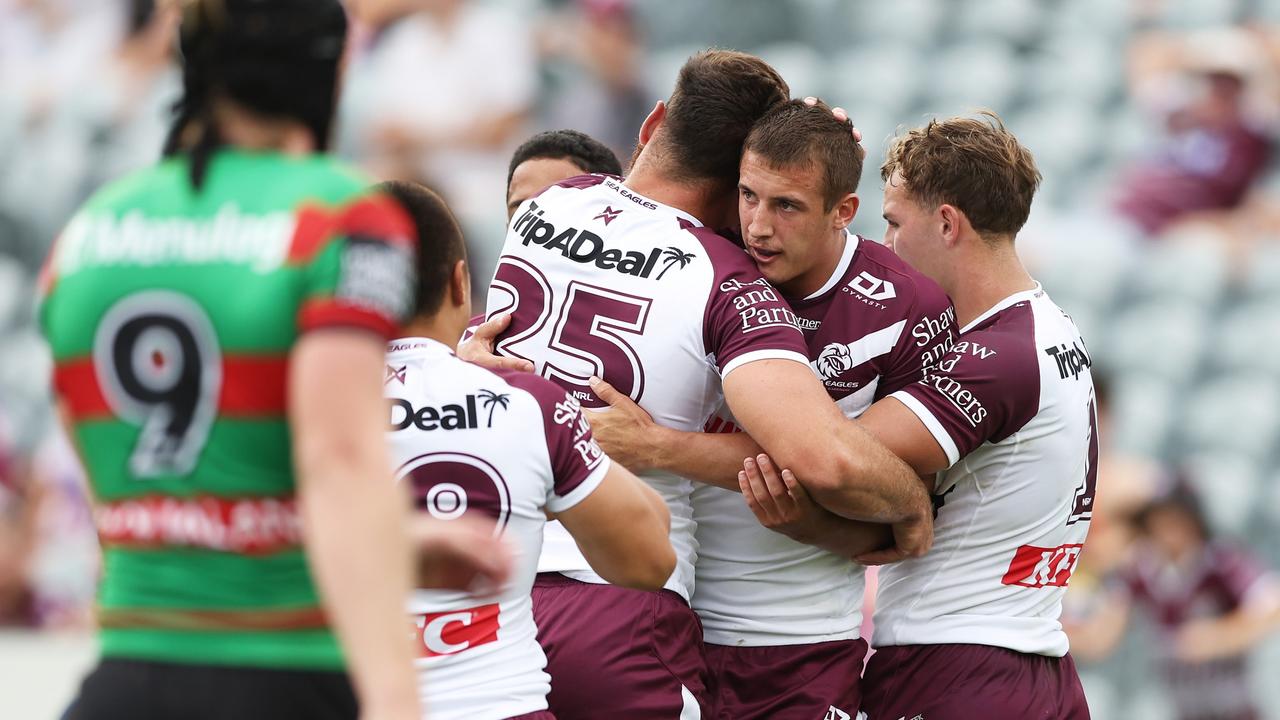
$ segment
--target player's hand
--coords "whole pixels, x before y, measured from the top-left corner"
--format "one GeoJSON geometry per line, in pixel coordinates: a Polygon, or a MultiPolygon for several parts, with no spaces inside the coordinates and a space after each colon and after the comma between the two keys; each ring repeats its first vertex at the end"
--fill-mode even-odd
{"type": "Polygon", "coordinates": [[[495,353],[496,338],[510,325],[512,317],[508,312],[496,316],[476,327],[472,335],[457,345],[456,355],[461,359],[489,369],[496,369],[534,372],[534,363],[524,359],[500,356],[495,353]]]}
{"type": "Polygon", "coordinates": [[[635,473],[657,468],[661,451],[661,439],[663,428],[655,423],[650,415],[630,398],[600,378],[594,376],[588,381],[594,393],[610,406],[609,411],[589,412],[585,414],[591,426],[594,439],[611,458],[635,473]]]}
{"type": "Polygon", "coordinates": [[[767,454],[761,454],[754,458],[745,458],[743,471],[738,474],[739,487],[749,508],[764,527],[787,536],[798,542],[809,544],[813,541],[814,531],[826,511],[815,503],[788,468],[779,472],[767,454]]]}
{"type": "MultiPolygon", "coordinates": [[[[850,123],[851,132],[856,143],[857,143],[862,156],[865,157],[866,151],[861,143],[863,136],[860,130],[853,124],[849,115],[845,109],[839,106],[832,108],[832,114],[838,121],[850,123]]],[[[818,97],[808,96],[802,100],[806,105],[815,106],[819,101],[818,97]]]]}
{"type": "Polygon", "coordinates": [[[895,563],[906,559],[920,557],[928,552],[933,542],[933,521],[931,513],[926,513],[918,518],[893,524],[894,547],[863,554],[853,558],[862,565],[881,565],[895,563]]]}
{"type": "Polygon", "coordinates": [[[502,586],[512,573],[513,560],[511,552],[505,541],[495,535],[493,522],[466,515],[446,521],[424,516],[412,517],[410,525],[411,542],[417,556],[415,576],[416,586],[422,588],[472,591],[477,594],[490,594],[502,586]]]}

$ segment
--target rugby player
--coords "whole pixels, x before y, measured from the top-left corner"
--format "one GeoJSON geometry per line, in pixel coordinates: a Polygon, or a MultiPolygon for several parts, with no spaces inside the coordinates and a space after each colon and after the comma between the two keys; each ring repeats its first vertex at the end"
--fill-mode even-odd
{"type": "MultiPolygon", "coordinates": [[[[895,549],[863,555],[866,562],[896,562],[880,570],[872,657],[863,676],[863,710],[873,720],[921,717],[1086,719],[1090,714],[1060,621],[1062,598],[1089,529],[1096,484],[1098,442],[1089,355],[1075,325],[1022,266],[1014,244],[1041,178],[1032,157],[993,113],[979,117],[936,120],[896,138],[882,167],[887,243],[915,268],[936,281],[953,299],[960,336],[952,349],[918,381],[870,408],[859,422],[920,472],[936,472],[934,502],[938,509],[934,549],[924,557],[903,559],[895,549]]],[[[792,501],[799,473],[781,473],[763,456],[745,468],[741,484],[760,500],[781,499],[787,513],[809,507],[792,501]]]]}
{"type": "MultiPolygon", "coordinates": [[[[737,478],[743,458],[757,454],[757,446],[735,426],[731,416],[723,412],[709,422],[697,452],[686,453],[688,433],[661,430],[635,405],[602,383],[596,388],[616,411],[591,416],[601,442],[639,463],[705,481],[692,494],[699,550],[693,606],[704,626],[715,718],[800,718],[855,716],[860,703],[859,680],[867,645],[860,637],[863,571],[847,554],[836,555],[764,529],[742,499],[737,478]],[[809,668],[803,672],[779,672],[779,668],[809,668]],[[717,443],[721,449],[708,453],[706,442],[717,443]]],[[[738,187],[742,234],[748,253],[797,314],[806,339],[809,360],[829,394],[847,417],[857,417],[875,402],[920,379],[925,365],[940,358],[954,341],[954,313],[943,291],[883,245],[847,232],[859,207],[856,191],[864,157],[847,120],[837,119],[826,105],[795,100],[774,109],[756,123],[745,143],[738,187]]],[[[866,534],[868,551],[880,542],[879,534],[851,525],[847,531],[866,534]]],[[[828,542],[835,536],[828,534],[807,542],[828,542]]]]}
{"type": "Polygon", "coordinates": [[[405,329],[408,336],[391,342],[384,387],[391,404],[391,446],[401,482],[409,485],[419,513],[451,522],[476,513],[497,523],[497,532],[515,543],[519,564],[512,581],[486,592],[414,591],[409,607],[415,621],[422,700],[433,719],[498,720],[505,718],[552,718],[546,711],[549,686],[545,656],[537,643],[530,596],[547,517],[557,517],[582,547],[593,569],[616,585],[650,591],[661,589],[675,565],[675,556],[668,539],[669,514],[659,494],[600,451],[577,402],[552,382],[528,373],[486,370],[456,358],[451,347],[471,316],[470,283],[461,232],[444,202],[430,190],[408,183],[389,183],[379,186],[409,210],[420,240],[416,313],[405,329]]]}
{"type": "MultiPolygon", "coordinates": [[[[509,312],[513,320],[496,345],[499,354],[526,359],[589,408],[605,406],[590,388],[601,377],[664,424],[682,430],[700,430],[723,397],[740,424],[768,449],[810,469],[815,495],[836,512],[859,519],[893,524],[901,551],[916,556],[930,543],[931,516],[922,484],[908,468],[842,417],[810,370],[794,314],[739,248],[709,229],[736,223],[736,190],[742,143],[755,121],[771,107],[787,100],[787,85],[768,64],[743,53],[714,50],[696,54],[682,67],[671,100],[658,103],[640,129],[638,150],[626,181],[599,175],[577,177],[550,188],[517,209],[489,295],[488,317],[509,312]]],[[[699,718],[705,709],[705,669],[700,624],[689,606],[696,554],[689,479],[656,471],[643,477],[667,499],[678,566],[663,593],[647,594],[611,586],[590,571],[570,537],[550,527],[534,592],[534,610],[552,678],[551,709],[559,718],[699,718]]]]}
{"type": "Polygon", "coordinates": [[[509,221],[523,202],[556,182],[582,174],[600,173],[621,176],[622,169],[617,157],[611,149],[590,136],[575,130],[566,129],[538,133],[522,144],[513,154],[508,169],[506,206],[509,221]]]}
{"type": "MultiPolygon", "coordinates": [[[[92,487],[105,568],[97,600],[101,662],[86,680],[68,718],[356,718],[358,708],[366,718],[418,718],[419,707],[402,610],[410,579],[406,502],[395,490],[381,427],[386,414],[379,387],[384,346],[412,310],[416,243],[412,225],[390,199],[366,192],[369,183],[322,154],[327,145],[347,24],[337,0],[190,2],[183,25],[184,91],[162,162],[103,189],[76,215],[56,243],[42,282],[41,322],[55,359],[55,392],[92,487]]],[[[464,564],[495,549],[489,534],[476,534],[446,549],[464,564]]]]}

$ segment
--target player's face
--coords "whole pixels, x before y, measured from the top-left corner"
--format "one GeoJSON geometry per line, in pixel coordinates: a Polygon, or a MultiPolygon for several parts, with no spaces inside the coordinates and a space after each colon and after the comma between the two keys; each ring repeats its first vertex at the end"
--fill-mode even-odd
{"type": "Polygon", "coordinates": [[[518,165],[514,171],[508,191],[507,204],[508,221],[512,217],[515,211],[522,202],[535,195],[547,187],[568,178],[584,174],[582,170],[567,159],[557,158],[533,158],[518,165]]]}
{"type": "Polygon", "coordinates": [[[934,212],[924,207],[908,194],[900,175],[895,172],[885,185],[883,203],[883,216],[887,223],[885,244],[917,270],[934,280],[941,282],[938,274],[944,263],[941,257],[942,240],[934,212]]]}
{"type": "Polygon", "coordinates": [[[822,169],[815,164],[783,168],[772,167],[753,152],[746,152],[741,163],[738,202],[742,233],[747,250],[766,279],[789,296],[805,296],[821,287],[833,270],[843,248],[843,228],[848,224],[839,220],[839,204],[829,211],[825,209],[822,169]]]}

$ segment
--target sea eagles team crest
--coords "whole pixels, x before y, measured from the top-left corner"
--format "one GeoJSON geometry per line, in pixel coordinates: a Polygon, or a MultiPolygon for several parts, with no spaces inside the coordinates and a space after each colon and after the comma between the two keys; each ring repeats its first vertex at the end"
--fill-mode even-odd
{"type": "Polygon", "coordinates": [[[613,210],[610,206],[606,206],[606,208],[599,214],[592,219],[597,220],[603,220],[606,226],[619,216],[624,211],[620,210],[613,210]]]}
{"type": "Polygon", "coordinates": [[[824,347],[816,362],[816,368],[823,380],[830,380],[849,370],[853,367],[853,360],[847,345],[840,343],[830,343],[824,347]]]}
{"type": "Polygon", "coordinates": [[[388,384],[393,380],[398,381],[401,385],[405,384],[407,371],[407,365],[403,365],[396,369],[390,365],[386,365],[384,381],[384,386],[388,384]]]}

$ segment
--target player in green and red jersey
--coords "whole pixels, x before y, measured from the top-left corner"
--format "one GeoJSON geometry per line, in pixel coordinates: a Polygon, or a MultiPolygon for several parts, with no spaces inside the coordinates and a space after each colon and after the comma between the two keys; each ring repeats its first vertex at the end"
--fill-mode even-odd
{"type": "MultiPolygon", "coordinates": [[[[103,661],[87,680],[69,718],[355,718],[357,692],[364,718],[419,717],[403,603],[410,585],[404,499],[394,492],[382,431],[386,421],[381,389],[384,344],[414,307],[416,241],[413,226],[393,200],[367,192],[369,182],[324,156],[347,26],[338,0],[203,0],[189,5],[182,36],[185,90],[163,162],[97,192],[65,228],[46,267],[41,320],[56,359],[55,386],[63,414],[91,481],[105,563],[98,604],[103,661]]],[[[436,559],[475,569],[493,546],[484,533],[436,546],[436,559]]]]}

